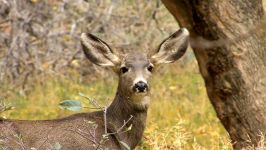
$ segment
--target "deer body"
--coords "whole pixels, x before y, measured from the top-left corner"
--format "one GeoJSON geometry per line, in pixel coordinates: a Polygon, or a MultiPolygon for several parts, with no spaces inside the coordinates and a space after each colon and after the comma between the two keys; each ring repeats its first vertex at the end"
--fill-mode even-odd
{"type": "Polygon", "coordinates": [[[79,149],[83,150],[94,149],[126,149],[125,143],[130,149],[134,149],[141,139],[146,123],[147,111],[150,101],[150,88],[149,81],[154,67],[158,64],[173,62],[181,57],[187,49],[189,32],[185,29],[181,29],[175,33],[161,43],[155,54],[150,57],[142,53],[131,53],[123,55],[116,55],[105,42],[90,34],[82,34],[81,39],[83,50],[89,60],[98,65],[108,67],[113,67],[114,71],[118,74],[119,78],[118,88],[114,99],[104,114],[104,111],[99,111],[88,113],[81,113],[72,115],[64,118],[52,120],[29,121],[19,120],[0,120],[0,148],[7,149],[28,149],[32,148],[39,149],[53,149],[57,142],[61,145],[61,149],[79,149]]]}

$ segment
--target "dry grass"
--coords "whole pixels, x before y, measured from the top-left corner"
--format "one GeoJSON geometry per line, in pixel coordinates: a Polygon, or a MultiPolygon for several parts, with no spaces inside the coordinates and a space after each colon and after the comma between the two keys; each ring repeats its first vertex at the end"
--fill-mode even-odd
{"type": "MultiPolygon", "coordinates": [[[[152,94],[152,103],[149,112],[147,127],[142,142],[139,144],[138,149],[194,149],[232,149],[227,134],[216,117],[215,113],[207,98],[203,82],[199,74],[191,68],[187,69],[181,67],[181,65],[173,64],[166,67],[159,68],[153,79],[152,94]]],[[[87,85],[82,83],[78,80],[78,75],[68,78],[64,78],[40,77],[40,80],[48,80],[44,83],[36,83],[33,91],[31,91],[27,97],[22,97],[17,94],[11,95],[8,99],[17,109],[0,114],[8,118],[19,119],[52,119],[68,115],[73,112],[64,111],[58,108],[58,104],[61,100],[70,99],[78,99],[87,104],[86,100],[82,99],[77,93],[81,92],[96,99],[101,103],[107,105],[113,97],[115,93],[117,78],[113,77],[96,80],[87,85]]],[[[196,67],[195,62],[191,62],[192,66],[196,67]]]]}

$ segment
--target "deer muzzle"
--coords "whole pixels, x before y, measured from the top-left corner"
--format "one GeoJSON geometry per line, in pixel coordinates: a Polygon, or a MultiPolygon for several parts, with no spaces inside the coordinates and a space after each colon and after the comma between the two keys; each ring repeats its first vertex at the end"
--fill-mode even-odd
{"type": "Polygon", "coordinates": [[[147,83],[143,82],[144,81],[140,81],[136,83],[133,87],[133,91],[137,93],[144,93],[148,91],[148,87],[147,83]]]}

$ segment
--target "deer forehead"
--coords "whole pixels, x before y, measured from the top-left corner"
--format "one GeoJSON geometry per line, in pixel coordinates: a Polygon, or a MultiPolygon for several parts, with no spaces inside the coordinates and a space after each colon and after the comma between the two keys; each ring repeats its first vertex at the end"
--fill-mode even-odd
{"type": "Polygon", "coordinates": [[[140,69],[144,67],[149,65],[150,63],[150,61],[147,55],[142,53],[129,53],[128,55],[127,53],[123,60],[122,65],[123,66],[132,67],[134,69],[140,69]]]}

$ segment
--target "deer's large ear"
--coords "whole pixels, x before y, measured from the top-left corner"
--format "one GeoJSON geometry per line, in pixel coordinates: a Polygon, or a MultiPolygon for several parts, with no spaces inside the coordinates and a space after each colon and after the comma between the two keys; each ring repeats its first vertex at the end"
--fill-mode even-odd
{"type": "Polygon", "coordinates": [[[176,32],[166,39],[160,44],[158,49],[155,54],[151,57],[151,61],[155,64],[169,63],[173,62],[177,60],[184,55],[188,46],[189,37],[189,33],[187,29],[183,28],[181,28],[176,32]]]}
{"type": "Polygon", "coordinates": [[[115,55],[111,49],[105,42],[93,35],[88,33],[82,33],[81,36],[81,44],[84,52],[86,56],[91,62],[100,66],[115,66],[119,64],[120,62],[120,61],[119,57],[115,55]]]}

